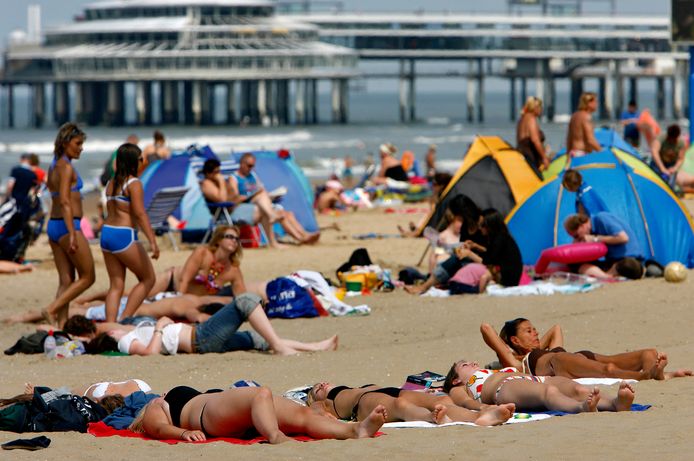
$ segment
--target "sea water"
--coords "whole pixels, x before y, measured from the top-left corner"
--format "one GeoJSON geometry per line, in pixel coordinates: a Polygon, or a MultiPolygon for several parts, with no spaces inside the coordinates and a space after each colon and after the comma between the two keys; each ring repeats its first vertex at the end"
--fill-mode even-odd
{"type": "MultiPolygon", "coordinates": [[[[344,157],[350,154],[356,166],[353,171],[357,177],[363,170],[363,161],[370,152],[378,162],[378,146],[385,142],[392,142],[400,152],[410,149],[421,161],[430,143],[437,145],[437,168],[454,173],[475,135],[498,135],[513,144],[515,140],[515,123],[510,120],[508,94],[504,91],[486,92],[484,101],[485,123],[468,123],[464,92],[418,92],[417,97],[417,122],[403,124],[399,122],[398,96],[396,92],[352,91],[349,100],[349,113],[350,123],[342,125],[330,124],[329,97],[320,96],[319,119],[323,122],[317,125],[270,127],[215,126],[207,127],[171,126],[156,127],[164,132],[173,151],[184,149],[191,144],[208,145],[223,159],[232,152],[263,149],[287,149],[291,151],[308,176],[313,179],[321,179],[342,171],[344,157]]],[[[53,142],[57,129],[53,127],[37,129],[28,128],[29,110],[29,97],[24,100],[20,94],[15,100],[17,128],[0,130],[0,180],[3,186],[12,166],[16,164],[21,153],[28,152],[38,153],[45,168],[52,160],[53,142]]],[[[151,142],[151,135],[155,127],[84,127],[88,136],[81,159],[74,163],[87,183],[95,185],[106,159],[131,133],[138,134],[141,147],[151,142]]],[[[554,152],[564,147],[568,117],[568,95],[557,90],[557,123],[541,123],[550,148],[554,152]]],[[[642,92],[642,107],[648,107],[647,101],[655,98],[642,92]]],[[[618,122],[595,123],[610,126],[622,133],[618,122]]]]}

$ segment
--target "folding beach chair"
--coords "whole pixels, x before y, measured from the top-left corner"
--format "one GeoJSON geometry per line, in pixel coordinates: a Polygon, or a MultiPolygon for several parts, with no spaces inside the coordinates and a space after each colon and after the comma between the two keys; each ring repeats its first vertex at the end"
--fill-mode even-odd
{"type": "Polygon", "coordinates": [[[206,201],[206,204],[212,216],[210,223],[201,243],[206,243],[211,236],[215,228],[218,224],[227,225],[234,225],[231,215],[231,211],[234,206],[234,202],[220,202],[218,203],[206,201]]]}
{"type": "Polygon", "coordinates": [[[171,228],[168,224],[167,219],[179,206],[184,196],[189,189],[188,187],[180,186],[178,187],[169,187],[158,190],[154,195],[146,210],[148,216],[153,230],[157,233],[167,233],[175,251],[179,250],[171,228]]]}

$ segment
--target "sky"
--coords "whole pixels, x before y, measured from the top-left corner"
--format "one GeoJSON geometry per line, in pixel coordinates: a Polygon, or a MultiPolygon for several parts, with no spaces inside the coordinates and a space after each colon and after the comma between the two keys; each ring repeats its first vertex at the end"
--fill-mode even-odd
{"type": "MultiPolygon", "coordinates": [[[[85,5],[95,2],[97,0],[0,0],[0,49],[4,48],[9,32],[18,29],[26,29],[27,6],[31,4],[42,5],[42,23],[43,27],[71,22],[73,16],[80,13],[85,5]]],[[[419,11],[440,12],[444,11],[477,13],[486,12],[505,12],[507,7],[507,0],[486,0],[482,3],[478,0],[409,0],[405,3],[401,0],[340,0],[345,11],[393,11],[408,12],[419,11]]],[[[669,13],[670,0],[615,0],[617,14],[665,15],[669,13]]],[[[599,13],[609,12],[610,0],[584,0],[584,10],[599,13]]],[[[538,9],[526,9],[530,12],[538,9]]]]}

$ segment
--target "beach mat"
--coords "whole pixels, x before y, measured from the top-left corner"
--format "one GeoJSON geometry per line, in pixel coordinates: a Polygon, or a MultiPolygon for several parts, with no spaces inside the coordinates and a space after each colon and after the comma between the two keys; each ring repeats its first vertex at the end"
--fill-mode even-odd
{"type": "MultiPolygon", "coordinates": [[[[223,442],[240,445],[250,445],[260,443],[267,443],[266,437],[257,437],[250,439],[243,439],[231,437],[220,437],[208,438],[207,440],[198,442],[186,442],[176,439],[154,439],[142,434],[133,432],[129,430],[119,430],[111,427],[100,421],[96,423],[90,423],[87,432],[96,437],[109,437],[116,436],[132,438],[136,438],[161,442],[169,444],[188,443],[194,443],[198,444],[218,442],[223,442]]],[[[294,439],[303,442],[320,440],[305,436],[295,436],[294,439]]]]}

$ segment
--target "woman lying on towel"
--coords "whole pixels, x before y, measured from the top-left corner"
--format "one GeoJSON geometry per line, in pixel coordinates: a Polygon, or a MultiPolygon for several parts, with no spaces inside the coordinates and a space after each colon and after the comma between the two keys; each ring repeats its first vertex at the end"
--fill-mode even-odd
{"type": "Polygon", "coordinates": [[[373,437],[385,421],[388,414],[383,406],[378,405],[358,423],[345,423],[316,413],[312,410],[283,397],[274,396],[268,388],[260,387],[233,388],[226,390],[209,390],[203,393],[186,386],[178,386],[146,405],[129,428],[157,439],[176,439],[186,441],[202,441],[210,437],[244,437],[251,431],[267,438],[270,443],[276,444],[291,440],[287,435],[306,435],[318,439],[345,439],[373,437]]]}
{"type": "Polygon", "coordinates": [[[242,294],[211,316],[206,322],[194,325],[174,322],[168,317],[161,317],[154,325],[140,325],[133,327],[118,325],[107,333],[98,334],[87,345],[87,352],[96,353],[107,351],[117,351],[132,355],[148,355],[159,354],[227,352],[238,350],[271,350],[280,355],[291,355],[306,351],[315,351],[336,350],[338,342],[337,336],[313,343],[306,343],[280,338],[275,331],[260,304],[260,298],[252,294],[242,294]],[[236,331],[246,319],[256,331],[236,331]]]}
{"type": "MultiPolygon", "coordinates": [[[[96,402],[100,402],[105,399],[112,400],[121,404],[117,406],[122,406],[123,398],[128,396],[138,391],[149,393],[152,389],[147,382],[137,378],[116,382],[108,382],[108,381],[79,386],[71,389],[72,394],[87,397],[96,402]],[[114,397],[114,399],[107,399],[107,397],[114,397]]],[[[26,394],[33,395],[35,385],[26,382],[24,392],[26,394]]]]}
{"type": "Polygon", "coordinates": [[[529,320],[521,317],[505,323],[499,335],[490,324],[482,324],[480,330],[486,344],[495,351],[502,366],[513,367],[535,376],[564,376],[570,378],[580,378],[584,377],[632,379],[640,380],[649,379],[660,380],[693,375],[691,370],[682,369],[671,372],[664,372],[667,362],[667,356],[654,349],[644,349],[612,355],[603,355],[587,351],[569,353],[563,347],[563,334],[559,326],[555,325],[540,338],[538,332],[529,320]]]}
{"type": "Polygon", "coordinates": [[[438,424],[454,422],[469,422],[484,426],[490,426],[502,424],[512,416],[514,409],[513,404],[482,406],[478,412],[459,407],[447,396],[438,396],[431,394],[391,387],[382,387],[375,385],[368,385],[357,388],[352,388],[345,386],[336,386],[330,383],[324,382],[314,385],[308,394],[307,404],[321,413],[326,413],[339,419],[360,421],[370,415],[375,408],[382,406],[387,410],[386,422],[409,421],[426,421],[438,424]]]}
{"type": "Polygon", "coordinates": [[[517,410],[526,411],[560,411],[571,413],[602,411],[629,411],[634,398],[634,389],[625,382],[621,383],[616,397],[609,400],[603,398],[598,387],[590,388],[579,384],[565,377],[540,377],[518,372],[516,368],[511,367],[500,370],[481,369],[477,363],[462,360],[453,364],[444,383],[444,389],[456,404],[466,408],[476,409],[483,405],[514,403],[517,410]]]}

